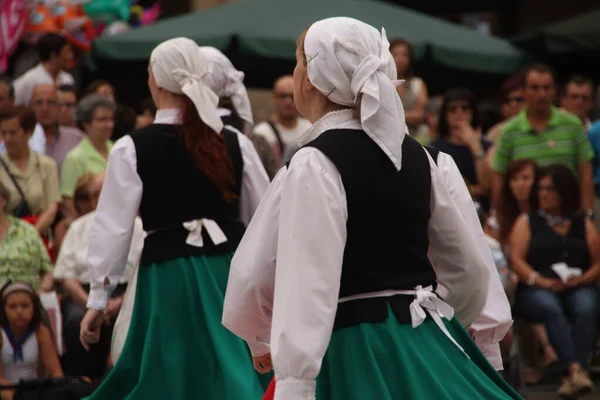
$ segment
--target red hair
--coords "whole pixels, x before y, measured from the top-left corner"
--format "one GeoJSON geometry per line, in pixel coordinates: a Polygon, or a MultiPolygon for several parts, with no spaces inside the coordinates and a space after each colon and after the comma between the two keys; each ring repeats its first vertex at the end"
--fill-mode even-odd
{"type": "Polygon", "coordinates": [[[216,132],[206,125],[199,116],[194,103],[184,94],[183,99],[181,121],[181,133],[183,137],[186,149],[193,159],[196,165],[217,187],[228,202],[238,197],[233,188],[235,183],[232,170],[233,169],[231,160],[226,143],[220,132],[216,132]]]}

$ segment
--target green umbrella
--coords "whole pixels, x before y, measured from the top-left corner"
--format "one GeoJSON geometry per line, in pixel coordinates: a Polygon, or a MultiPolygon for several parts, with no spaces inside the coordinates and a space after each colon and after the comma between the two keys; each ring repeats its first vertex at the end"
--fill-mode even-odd
{"type": "Polygon", "coordinates": [[[459,70],[495,74],[510,74],[522,65],[526,58],[526,54],[506,40],[482,35],[470,29],[411,10],[379,1],[364,0],[244,0],[203,11],[164,20],[143,28],[133,29],[120,35],[98,38],[94,44],[93,55],[98,58],[122,61],[140,61],[147,60],[152,49],[160,42],[173,37],[185,36],[194,40],[200,45],[214,46],[237,59],[246,56],[293,61],[295,56],[296,39],[313,22],[327,17],[342,16],[357,18],[378,28],[385,27],[389,39],[400,37],[409,41],[414,46],[414,57],[417,62],[426,58],[434,64],[459,70]]]}

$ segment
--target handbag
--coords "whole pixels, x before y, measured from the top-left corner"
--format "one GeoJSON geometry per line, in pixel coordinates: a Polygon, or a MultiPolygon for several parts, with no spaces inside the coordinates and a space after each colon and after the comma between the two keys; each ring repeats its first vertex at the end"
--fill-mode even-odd
{"type": "Polygon", "coordinates": [[[15,177],[11,174],[4,160],[0,156],[0,162],[2,163],[3,167],[10,178],[13,184],[19,193],[21,200],[13,210],[11,214],[18,218],[22,218],[33,215],[32,214],[31,210],[26,200],[24,193],[21,188],[15,177]]]}

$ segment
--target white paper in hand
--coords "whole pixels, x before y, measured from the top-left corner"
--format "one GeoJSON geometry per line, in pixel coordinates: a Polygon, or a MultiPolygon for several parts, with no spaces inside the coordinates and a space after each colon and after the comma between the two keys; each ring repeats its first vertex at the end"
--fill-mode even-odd
{"type": "Polygon", "coordinates": [[[568,280],[570,276],[570,269],[566,263],[562,262],[558,263],[556,263],[551,266],[552,270],[557,274],[562,281],[563,283],[567,283],[568,280]]]}

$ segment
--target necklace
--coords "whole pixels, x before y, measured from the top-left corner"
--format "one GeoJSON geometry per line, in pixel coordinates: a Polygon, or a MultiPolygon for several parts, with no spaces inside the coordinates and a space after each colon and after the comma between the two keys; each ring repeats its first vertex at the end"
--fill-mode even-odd
{"type": "Polygon", "coordinates": [[[542,210],[539,210],[537,214],[544,218],[549,225],[553,227],[559,225],[566,223],[571,221],[571,218],[564,217],[560,216],[553,216],[542,210]]]}

